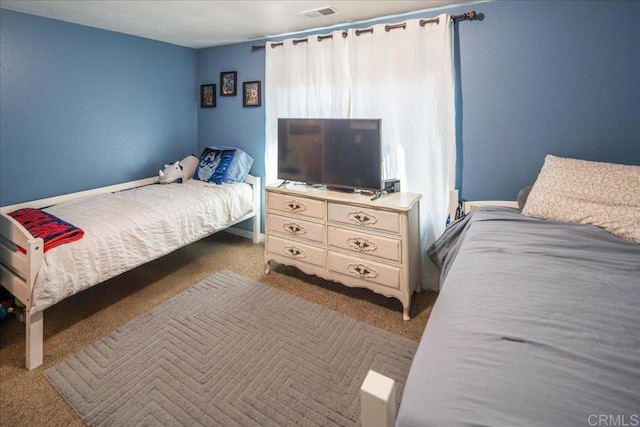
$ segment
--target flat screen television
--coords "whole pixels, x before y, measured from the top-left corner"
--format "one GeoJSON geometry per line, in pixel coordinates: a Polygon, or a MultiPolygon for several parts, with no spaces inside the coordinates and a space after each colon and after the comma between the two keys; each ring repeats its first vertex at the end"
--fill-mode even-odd
{"type": "Polygon", "coordinates": [[[279,118],[278,123],[278,179],[282,180],[324,185],[331,189],[350,191],[358,189],[380,191],[382,186],[382,164],[381,119],[317,119],[279,118]]]}

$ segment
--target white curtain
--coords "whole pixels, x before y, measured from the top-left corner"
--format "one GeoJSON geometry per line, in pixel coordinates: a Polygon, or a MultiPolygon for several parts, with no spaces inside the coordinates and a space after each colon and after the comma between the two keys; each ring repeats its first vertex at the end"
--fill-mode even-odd
{"type": "Polygon", "coordinates": [[[272,43],[266,43],[265,90],[266,137],[265,156],[266,183],[273,183],[277,177],[277,118],[350,118],[350,83],[347,56],[347,42],[340,31],[336,31],[331,39],[320,40],[315,36],[309,36],[307,42],[294,44],[294,39],[285,40],[283,46],[271,47],[272,43]]]}
{"type": "MultiPolygon", "coordinates": [[[[308,42],[294,45],[292,40],[286,40],[283,46],[272,48],[267,43],[265,88],[266,134],[266,160],[267,182],[275,182],[277,162],[277,117],[339,118],[382,118],[383,162],[383,177],[400,179],[402,191],[421,193],[423,197],[420,203],[420,231],[423,252],[444,231],[449,202],[449,191],[455,188],[455,166],[456,162],[453,47],[452,28],[448,14],[439,15],[439,22],[420,26],[420,20],[407,20],[405,28],[385,30],[385,24],[375,25],[372,32],[361,32],[359,36],[354,29],[348,30],[348,36],[343,39],[341,31],[334,32],[332,38],[319,41],[316,36],[307,36],[308,42]]],[[[426,256],[422,256],[423,283],[427,282],[426,256]]]]}

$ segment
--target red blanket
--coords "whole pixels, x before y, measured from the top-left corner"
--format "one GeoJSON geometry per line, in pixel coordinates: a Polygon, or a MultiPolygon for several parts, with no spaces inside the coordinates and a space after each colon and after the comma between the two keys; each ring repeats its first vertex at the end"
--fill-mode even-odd
{"type": "MultiPolygon", "coordinates": [[[[43,237],[44,245],[43,251],[46,252],[50,249],[59,245],[81,239],[84,235],[84,231],[48,213],[38,209],[28,208],[23,208],[8,214],[12,217],[28,230],[34,237],[43,237]]],[[[25,249],[19,248],[21,252],[26,253],[25,249]]]]}

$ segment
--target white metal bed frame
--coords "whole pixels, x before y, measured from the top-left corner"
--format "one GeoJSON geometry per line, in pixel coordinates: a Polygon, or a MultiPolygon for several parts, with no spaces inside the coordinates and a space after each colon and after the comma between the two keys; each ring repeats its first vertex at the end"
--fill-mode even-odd
{"type": "MultiPolygon", "coordinates": [[[[25,304],[26,344],[26,368],[31,370],[43,364],[43,311],[31,312],[33,289],[36,277],[43,261],[43,239],[34,237],[19,223],[7,214],[21,208],[43,208],[80,197],[116,192],[152,184],[158,182],[158,176],[134,181],[27,202],[8,206],[0,208],[0,284],[25,304]],[[26,253],[19,252],[17,246],[25,249],[26,253]]],[[[261,186],[259,177],[248,175],[244,181],[252,186],[252,195],[254,210],[226,226],[227,228],[250,218],[254,218],[252,235],[254,243],[260,243],[261,201],[261,186]]]]}

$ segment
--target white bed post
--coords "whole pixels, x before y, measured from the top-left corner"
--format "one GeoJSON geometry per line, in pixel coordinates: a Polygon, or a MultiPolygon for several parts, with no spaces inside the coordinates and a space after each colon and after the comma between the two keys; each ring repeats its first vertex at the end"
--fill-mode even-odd
{"type": "Polygon", "coordinates": [[[260,237],[261,215],[261,177],[255,177],[253,184],[253,196],[255,215],[253,218],[253,243],[255,244],[260,243],[260,237]]]}
{"type": "Polygon", "coordinates": [[[395,425],[396,388],[394,380],[374,371],[369,370],[360,390],[361,400],[361,423],[362,427],[391,427],[395,425]]]}
{"type": "Polygon", "coordinates": [[[27,276],[29,293],[26,301],[22,301],[25,305],[26,345],[26,356],[25,363],[28,370],[34,369],[43,364],[43,311],[31,312],[34,283],[43,261],[44,255],[44,241],[40,238],[33,238],[28,241],[27,257],[29,258],[27,276]]]}
{"type": "Polygon", "coordinates": [[[450,190],[449,195],[449,216],[450,222],[456,221],[455,220],[456,213],[458,206],[459,198],[459,194],[457,189],[453,189],[455,190],[450,190]]]}
{"type": "Polygon", "coordinates": [[[30,370],[34,369],[43,364],[43,311],[39,311],[32,314],[27,310],[25,319],[26,327],[26,368],[30,370]]]}

